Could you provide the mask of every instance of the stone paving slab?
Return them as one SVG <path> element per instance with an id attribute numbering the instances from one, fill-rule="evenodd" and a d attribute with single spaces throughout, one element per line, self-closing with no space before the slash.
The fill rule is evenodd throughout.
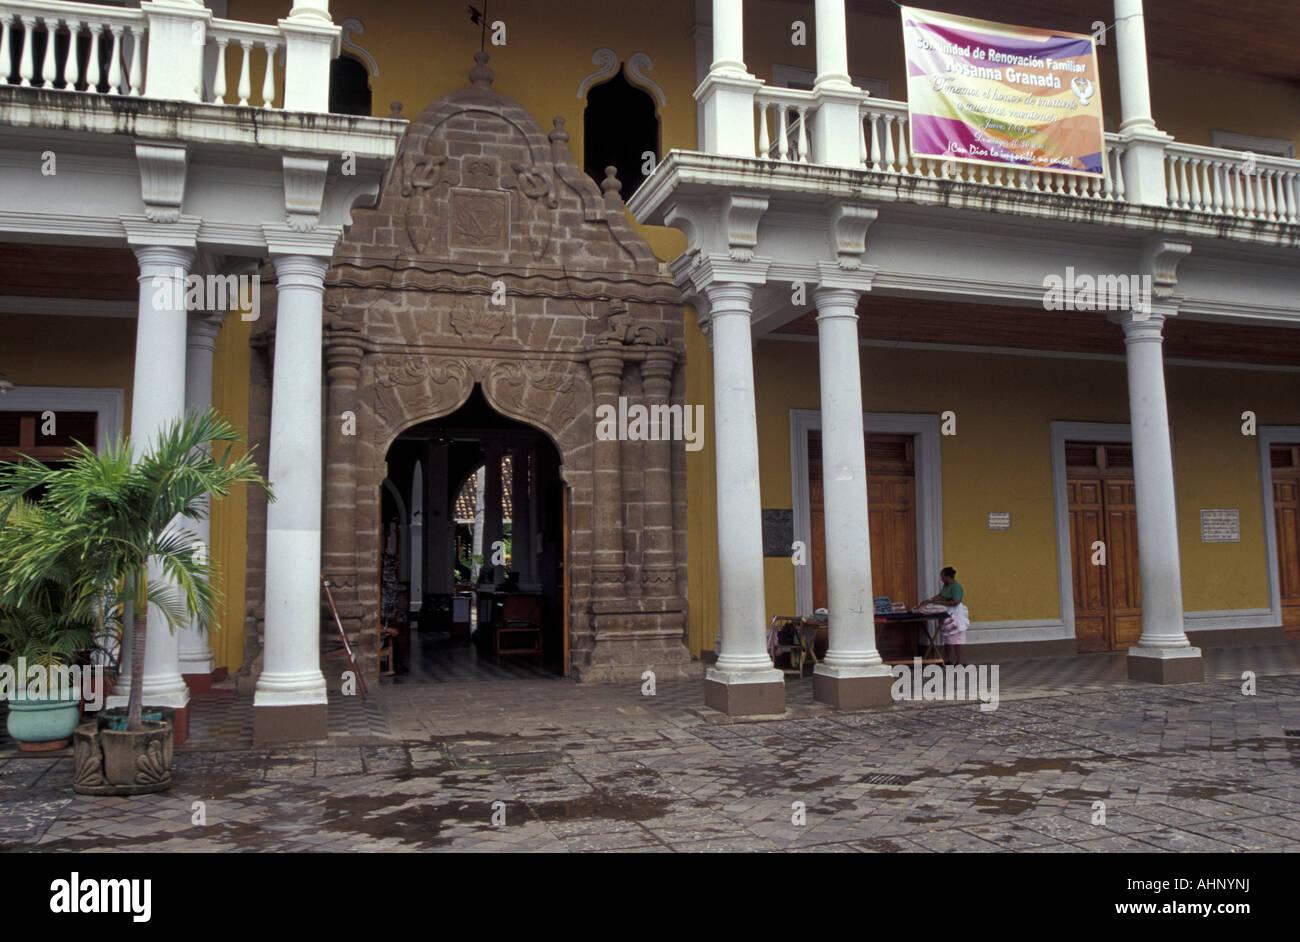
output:
<path id="1" fill-rule="evenodd" d="M 0 850 L 128 851 L 813 852 L 1267 852 L 1300 850 L 1300 739 L 1284 732 L 1300 728 L 1300 660 L 1289 644 L 1271 658 L 1238 652 L 1204 684 L 1160 688 L 1117 680 L 1114 686 L 1063 683 L 1041 666 L 992 712 L 969 703 L 915 702 L 845 714 L 812 703 L 810 680 L 790 682 L 788 714 L 763 721 L 735 721 L 699 708 L 699 682 L 660 682 L 656 697 L 641 697 L 639 684 L 579 686 L 546 679 L 475 683 L 471 695 L 454 685 L 379 687 L 363 714 L 365 731 L 309 744 L 261 748 L 225 733 L 247 725 L 229 696 L 219 706 L 224 726 L 177 751 L 172 789 L 157 795 L 124 798 L 75 796 L 69 754 L 24 755 L 0 743 Z M 1256 695 L 1241 693 L 1238 665 L 1259 664 Z M 1103 657 L 1094 672 L 1114 672 L 1114 658 Z"/>

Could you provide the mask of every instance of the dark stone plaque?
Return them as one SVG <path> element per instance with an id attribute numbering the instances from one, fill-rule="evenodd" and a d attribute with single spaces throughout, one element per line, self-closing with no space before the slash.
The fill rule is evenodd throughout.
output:
<path id="1" fill-rule="evenodd" d="M 793 511 L 789 509 L 762 509 L 763 555 L 767 557 L 791 557 L 793 550 Z"/>

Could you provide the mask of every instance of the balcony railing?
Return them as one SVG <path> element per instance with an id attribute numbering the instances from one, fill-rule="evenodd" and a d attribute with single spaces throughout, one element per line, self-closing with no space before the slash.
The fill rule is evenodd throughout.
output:
<path id="1" fill-rule="evenodd" d="M 907 102 L 864 97 L 859 109 L 858 166 L 864 170 L 920 179 L 949 180 L 1029 193 L 1062 195 L 1108 202 L 1127 202 L 1123 159 L 1127 145 L 1118 134 L 1105 134 L 1105 174 L 1101 177 L 1004 166 L 984 165 L 910 153 Z M 1300 161 L 1173 142 L 1165 150 L 1168 207 L 1207 214 L 1294 224 L 1300 222 Z M 816 162 L 809 145 L 819 113 L 819 98 L 814 91 L 764 86 L 755 93 L 757 147 L 754 156 L 780 163 L 801 164 Z"/>
<path id="2" fill-rule="evenodd" d="M 296 87 L 313 89 L 307 98 L 323 98 L 329 75 L 303 76 L 301 64 L 293 77 L 281 65 L 294 36 L 283 24 L 269 25 L 214 18 L 200 8 L 161 7 L 155 11 L 117 8 L 58 0 L 0 0 L 0 84 L 103 95 L 125 95 L 186 100 L 213 104 L 283 108 L 291 77 Z M 253 81 L 260 67 L 260 86 L 255 90 Z M 305 56 L 303 62 L 321 61 L 315 56 Z M 164 18 L 155 30 L 154 17 Z"/>
<path id="3" fill-rule="evenodd" d="M 146 49 L 147 23 L 143 11 L 68 2 L 31 2 L 27 0 L 8 0 L 0 4 L 0 82 L 36 87 L 114 95 L 143 95 L 142 73 Z"/>
<path id="4" fill-rule="evenodd" d="M 1167 149 L 1165 158 L 1168 177 L 1168 205 L 1173 208 L 1217 215 L 1223 215 L 1300 224 L 1300 162 L 1278 158 L 1173 142 Z"/>

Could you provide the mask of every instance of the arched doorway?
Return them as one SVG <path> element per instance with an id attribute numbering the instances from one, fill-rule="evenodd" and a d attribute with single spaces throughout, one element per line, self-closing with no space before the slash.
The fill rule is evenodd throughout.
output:
<path id="1" fill-rule="evenodd" d="M 399 681 L 432 682 L 560 675 L 567 673 L 565 564 L 566 552 L 566 490 L 560 476 L 560 455 L 545 433 L 494 411 L 476 384 L 466 403 L 449 415 L 414 425 L 399 433 L 388 449 L 381 501 L 380 616 L 400 634 L 394 637 L 394 668 Z M 410 510 L 418 505 L 423 509 L 417 521 Z"/>

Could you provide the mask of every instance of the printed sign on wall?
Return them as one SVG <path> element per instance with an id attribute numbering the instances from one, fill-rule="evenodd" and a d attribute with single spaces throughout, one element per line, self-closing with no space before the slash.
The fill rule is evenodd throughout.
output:
<path id="1" fill-rule="evenodd" d="M 907 67 L 911 146 L 914 155 L 1102 177 L 1104 173 L 1104 126 L 1094 40 L 1090 35 L 1026 28 L 901 7 Z"/>
<path id="2" fill-rule="evenodd" d="M 1200 513 L 1201 521 L 1201 534 L 1202 542 L 1240 542 L 1239 510 L 1235 509 L 1202 509 Z"/>

